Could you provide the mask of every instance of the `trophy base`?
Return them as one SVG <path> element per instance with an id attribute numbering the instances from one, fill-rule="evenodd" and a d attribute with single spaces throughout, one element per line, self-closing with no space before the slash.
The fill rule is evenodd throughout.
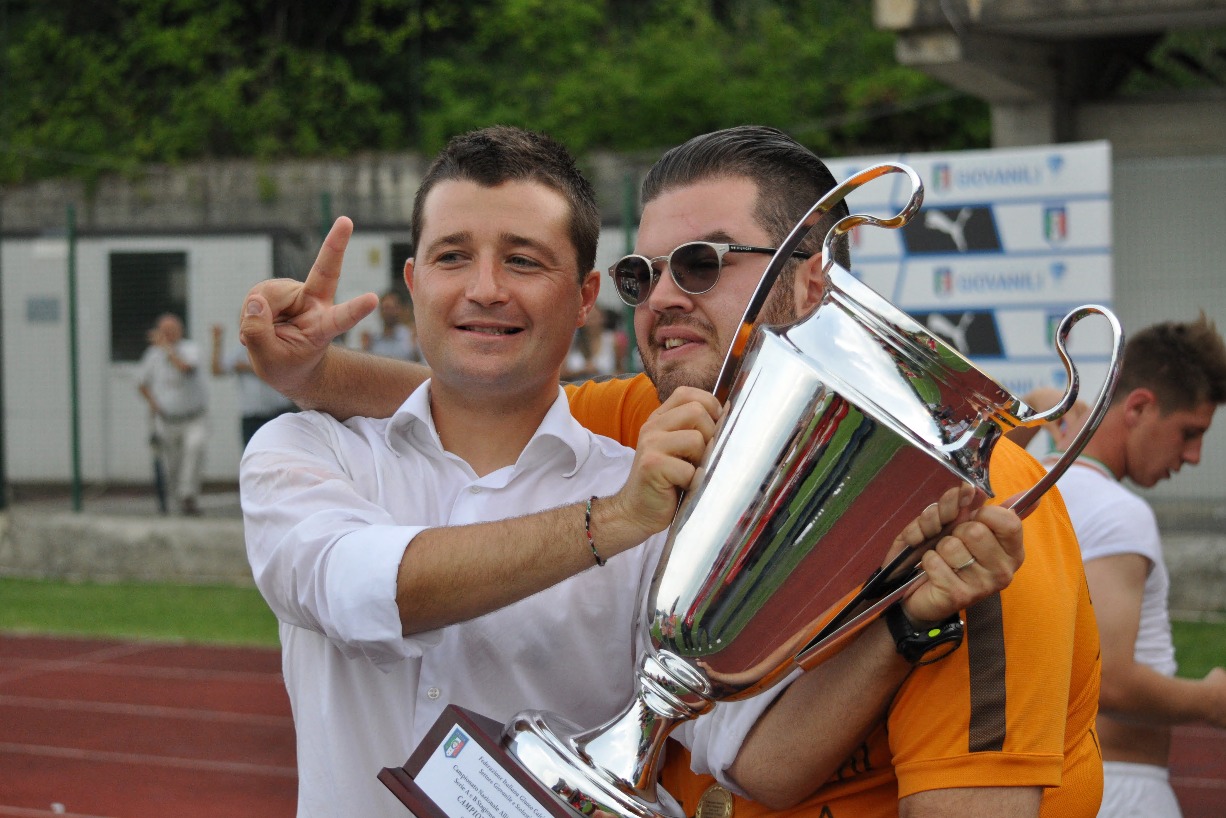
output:
<path id="1" fill-rule="evenodd" d="M 598 809 L 622 818 L 685 818 L 680 806 L 663 789 L 655 789 L 656 800 L 629 795 L 571 750 L 568 738 L 578 732 L 574 725 L 549 713 L 523 712 L 506 728 L 491 718 L 449 704 L 403 766 L 384 768 L 377 777 L 416 818 L 586 818 Z"/>
<path id="2" fill-rule="evenodd" d="M 581 815 L 590 815 L 594 809 L 625 818 L 685 818 L 685 814 L 676 800 L 652 780 L 650 793 L 638 792 L 628 783 L 619 784 L 613 776 L 576 748 L 575 737 L 585 732 L 561 717 L 542 711 L 526 711 L 517 715 L 506 727 L 503 733 L 503 745 L 536 780 L 549 783 L 549 788 Z"/>
<path id="3" fill-rule="evenodd" d="M 488 818 L 495 816 L 510 818 L 576 818 L 576 812 L 536 780 L 500 745 L 501 723 L 451 704 L 447 707 L 403 766 L 384 768 L 377 777 L 416 818 Z"/>

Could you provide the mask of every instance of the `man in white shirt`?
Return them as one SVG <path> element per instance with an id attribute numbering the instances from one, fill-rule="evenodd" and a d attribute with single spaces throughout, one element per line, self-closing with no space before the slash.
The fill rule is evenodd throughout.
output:
<path id="1" fill-rule="evenodd" d="M 711 394 L 679 387 L 642 429 L 637 454 L 581 429 L 570 416 L 558 382 L 572 334 L 594 307 L 599 278 L 592 269 L 600 219 L 591 189 L 556 142 L 514 129 L 493 128 L 456 138 L 432 165 L 417 195 L 413 220 L 416 255 L 404 268 L 416 307 L 422 349 L 434 373 L 389 419 L 340 421 L 312 412 L 280 417 L 260 430 L 248 448 L 240 471 L 249 554 L 257 584 L 281 621 L 285 672 L 298 732 L 301 815 L 403 815 L 403 807 L 374 780 L 380 767 L 402 762 L 449 702 L 504 721 L 523 708 L 545 709 L 592 728 L 613 714 L 630 699 L 634 610 L 642 577 L 655 563 L 662 531 L 671 521 L 681 487 L 688 485 L 721 409 Z M 952 537 L 930 569 L 931 580 L 908 601 L 910 617 L 938 620 L 999 588 L 1018 562 L 1021 529 L 1008 511 L 986 509 L 968 542 Z M 726 780 L 746 734 L 770 696 L 721 707 L 681 730 L 698 766 Z M 903 536 L 916 543 L 959 515 L 956 493 L 937 504 Z M 969 555 L 995 568 L 969 585 L 954 574 Z M 508 540 L 498 522 L 516 516 L 537 534 Z M 316 268 L 337 266 L 343 247 L 329 235 Z"/>
<path id="2" fill-rule="evenodd" d="M 1136 333 L 1127 343 L 1119 382 L 1111 407 L 1077 462 L 1058 482 L 1080 543 L 1100 634 L 1102 677 L 1097 727 L 1104 760 L 1104 795 L 1099 818 L 1177 818 L 1181 813 L 1169 781 L 1168 762 L 1172 724 L 1198 721 L 1226 728 L 1226 671 L 1216 667 L 1202 680 L 1174 678 L 1176 664 L 1167 604 L 1169 579 L 1155 515 L 1147 502 L 1121 485 L 1125 477 L 1141 488 L 1150 488 L 1184 466 L 1200 462 L 1203 439 L 1218 405 L 1226 402 L 1226 343 L 1203 314 L 1196 322 L 1155 324 Z M 1074 430 L 1054 439 L 1065 442 Z"/>
<path id="3" fill-rule="evenodd" d="M 207 397 L 197 345 L 184 338 L 184 325 L 177 315 L 166 313 L 159 317 L 151 337 L 152 342 L 143 355 L 138 368 L 137 380 L 138 390 L 147 403 L 153 416 L 153 434 L 157 438 L 169 489 L 173 491 L 183 513 L 189 516 L 200 515 L 199 498 L 208 431 L 206 419 Z"/>
<path id="4" fill-rule="evenodd" d="M 657 463 L 638 470 L 641 482 L 592 507 L 590 550 L 583 526 L 568 525 L 540 552 L 507 551 L 484 539 L 482 522 L 612 493 L 623 485 L 633 453 L 584 430 L 571 418 L 557 379 L 571 336 L 594 307 L 599 278 L 589 270 L 599 221 L 591 190 L 557 143 L 512 129 L 494 129 L 456 139 L 436 163 L 417 200 L 417 256 L 406 264 L 434 377 L 414 392 L 392 419 L 339 422 L 315 413 L 284 416 L 262 428 L 246 451 L 240 473 L 249 554 L 257 584 L 281 621 L 285 676 L 299 737 L 299 815 L 404 815 L 404 809 L 374 777 L 381 767 L 403 761 L 448 702 L 503 720 L 524 708 L 543 708 L 594 727 L 629 700 L 633 659 L 630 633 L 640 579 L 659 553 L 660 537 L 638 546 L 666 526 L 676 500 L 675 485 L 687 483 L 719 409 L 712 399 L 678 404 L 655 425 Z M 743 727 L 696 739 L 695 751 L 720 769 L 729 765 L 754 715 L 747 710 Z M 656 494 L 655 507 L 639 502 L 626 514 L 624 494 Z M 573 231 L 594 238 L 578 250 L 571 235 Z"/>
<path id="5" fill-rule="evenodd" d="M 224 328 L 220 325 L 213 325 L 212 334 L 211 374 L 216 377 L 233 374 L 237 380 L 240 417 L 240 435 L 244 447 L 259 428 L 273 418 L 294 409 L 293 403 L 260 379 L 254 372 L 246 349 L 240 345 L 226 353 L 223 346 Z"/>

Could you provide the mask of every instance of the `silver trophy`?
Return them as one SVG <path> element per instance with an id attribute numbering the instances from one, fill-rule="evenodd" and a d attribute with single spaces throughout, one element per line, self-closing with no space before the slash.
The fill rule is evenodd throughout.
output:
<path id="1" fill-rule="evenodd" d="M 1040 413 L 1022 403 L 955 350 L 832 261 L 830 242 L 860 223 L 897 228 L 919 210 L 923 184 L 908 166 L 890 163 L 867 169 L 845 181 L 815 205 L 779 248 L 764 274 L 720 375 L 715 394 L 728 404 L 692 488 L 682 501 L 642 605 L 635 696 L 619 716 L 597 728 L 584 730 L 547 711 L 522 712 L 504 728 L 502 744 L 540 782 L 581 813 L 595 808 L 630 818 L 682 815 L 673 799 L 656 786 L 661 749 L 673 727 L 714 707 L 759 693 L 800 667 L 813 668 L 923 578 L 918 559 L 937 539 L 893 554 L 895 537 L 946 490 L 967 481 L 992 496 L 987 469 L 995 443 L 1012 427 L 1038 425 L 1062 416 L 1077 398 L 1079 380 L 1064 343 L 1073 324 L 1090 313 L 1103 314 L 1115 335 L 1112 362 L 1090 418 L 1058 465 L 1011 506 L 1024 515 L 1076 457 L 1105 413 L 1118 373 L 1124 334 L 1114 316 L 1100 306 L 1084 306 L 1067 315 L 1057 330 L 1056 347 L 1068 374 L 1068 389 L 1058 406 Z M 824 244 L 825 296 L 815 311 L 788 326 L 755 328 L 756 317 L 777 275 L 806 234 L 851 190 L 888 173 L 906 173 L 913 189 L 907 208 L 889 220 L 860 215 L 845 217 L 829 233 Z"/>

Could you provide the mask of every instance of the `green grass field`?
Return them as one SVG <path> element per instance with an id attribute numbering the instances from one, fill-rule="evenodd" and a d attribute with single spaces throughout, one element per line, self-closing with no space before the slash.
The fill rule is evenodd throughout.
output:
<path id="1" fill-rule="evenodd" d="M 1177 659 L 1179 663 L 1178 675 L 1187 678 L 1201 678 L 1211 669 L 1216 666 L 1226 666 L 1226 622 L 1188 622 L 1174 621 L 1172 627 Z"/>
<path id="2" fill-rule="evenodd" d="M 257 591 L 243 588 L 130 583 L 118 584 L 73 583 L 5 578 L 0 580 L 0 631 L 20 633 L 97 636 L 197 643 L 278 646 L 277 621 Z"/>
<path id="3" fill-rule="evenodd" d="M 276 620 L 256 590 L 243 588 L 152 584 L 82 584 L 36 580 L 0 578 L 0 631 L 14 633 L 76 635 L 186 642 L 276 647 L 278 643 Z M 1181 677 L 1200 678 L 1214 666 L 1226 665 L 1226 622 L 1176 622 L 1173 629 Z"/>

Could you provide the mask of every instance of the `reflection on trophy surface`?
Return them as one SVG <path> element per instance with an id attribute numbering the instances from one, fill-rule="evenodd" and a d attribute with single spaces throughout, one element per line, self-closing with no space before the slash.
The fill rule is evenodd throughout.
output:
<path id="1" fill-rule="evenodd" d="M 620 715 L 597 729 L 582 731 L 548 712 L 523 712 L 504 730 L 503 745 L 540 781 L 582 813 L 597 808 L 625 816 L 679 815 L 678 807 L 654 784 L 663 741 L 676 725 L 715 706 L 761 692 L 800 667 L 811 667 L 826 658 L 923 577 L 916 564 L 929 544 L 894 551 L 899 532 L 948 489 L 968 481 L 991 497 L 988 469 L 992 449 L 1004 431 L 1019 425 L 1037 425 L 1062 415 L 1077 397 L 1078 376 L 1063 347 L 1071 325 L 1089 313 L 1103 314 L 1115 330 L 1116 354 L 1096 408 L 1065 461 L 1075 458 L 1105 410 L 1118 368 L 1122 335 L 1113 315 L 1098 307 L 1082 307 L 1064 319 L 1056 342 L 1070 379 L 1063 402 L 1041 414 L 1024 405 L 952 348 L 830 260 L 830 237 L 863 222 L 895 228 L 918 210 L 923 188 L 911 168 L 890 164 L 864 170 L 820 201 L 781 246 L 766 273 L 715 392 L 728 404 L 698 474 L 678 511 L 654 576 L 645 590 L 640 621 L 634 624 L 639 645 L 635 698 Z M 843 220 L 826 240 L 827 291 L 816 311 L 788 326 L 750 329 L 773 278 L 814 223 L 851 189 L 886 173 L 902 172 L 912 180 L 912 201 L 893 221 L 855 215 Z M 1054 481 L 1055 477 L 1029 491 L 1014 507 L 1022 515 Z"/>

